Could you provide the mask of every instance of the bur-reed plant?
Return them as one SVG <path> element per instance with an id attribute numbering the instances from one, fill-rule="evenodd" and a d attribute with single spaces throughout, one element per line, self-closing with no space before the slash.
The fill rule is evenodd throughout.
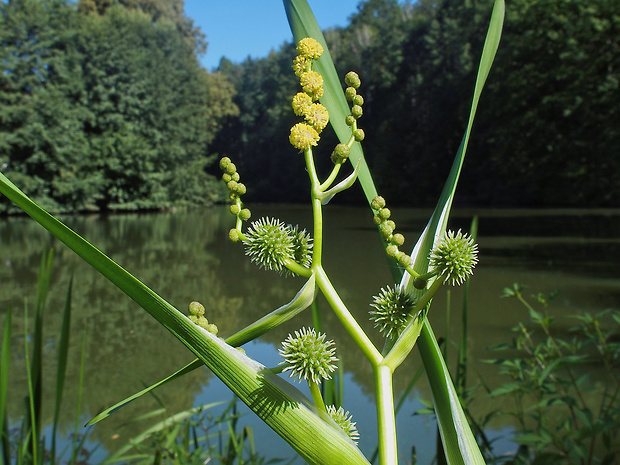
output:
<path id="1" fill-rule="evenodd" d="M 261 267 L 281 273 L 302 276 L 306 281 L 292 301 L 225 339 L 218 338 L 216 322 L 208 322 L 208 312 L 197 303 L 190 306 L 191 318 L 179 311 L 104 254 L 35 204 L 4 176 L 0 174 L 0 191 L 77 253 L 159 321 L 199 358 L 170 376 L 102 413 L 93 422 L 99 421 L 121 405 L 200 366 L 206 365 L 244 402 L 310 464 L 365 464 L 369 462 L 357 447 L 354 421 L 346 410 L 326 405 L 319 385 L 332 376 L 338 356 L 332 344 L 314 328 L 302 328 L 284 341 L 281 351 L 284 361 L 279 367 L 266 367 L 236 348 L 261 335 L 308 308 L 320 291 L 373 369 L 377 410 L 379 464 L 388 465 L 398 463 L 392 379 L 395 370 L 417 345 L 432 392 L 435 410 L 447 464 L 484 464 L 427 317 L 432 297 L 444 283 L 459 284 L 470 275 L 477 260 L 476 246 L 468 235 L 447 230 L 448 219 L 480 95 L 499 44 L 505 8 L 503 0 L 495 1 L 482 54 L 467 127 L 434 212 L 410 254 L 406 252 L 404 236 L 399 233 L 386 201 L 377 193 L 360 144 L 366 135 L 358 123 L 363 114 L 363 89 L 360 77 L 353 71 L 345 75 L 345 91 L 332 62 L 322 34 L 306 0 L 284 0 L 284 6 L 299 50 L 292 66 L 300 81 L 300 92 L 293 98 L 292 109 L 301 119 L 290 131 L 291 159 L 281 163 L 305 162 L 310 182 L 313 227 L 310 233 L 275 218 L 261 218 L 246 226 L 252 214 L 240 199 L 247 189 L 233 161 L 225 157 L 220 164 L 231 196 L 231 213 L 236 216 L 229 239 L 243 243 L 249 258 Z M 323 265 L 323 207 L 335 196 L 359 180 L 372 212 L 368 219 L 375 223 L 394 271 L 394 283 L 386 285 L 373 301 L 371 315 L 386 341 L 383 347 L 375 346 L 333 286 Z M 315 168 L 315 150 L 329 121 L 340 142 L 331 153 L 333 168 L 325 178 Z M 313 399 L 309 399 L 278 374 L 283 370 L 308 383 Z M 349 167 L 351 173 L 339 181 L 341 170 Z M 415 180 L 401 180 L 411 183 L 412 199 L 415 199 Z M 274 182 L 300 182 L 296 180 L 274 180 Z"/>

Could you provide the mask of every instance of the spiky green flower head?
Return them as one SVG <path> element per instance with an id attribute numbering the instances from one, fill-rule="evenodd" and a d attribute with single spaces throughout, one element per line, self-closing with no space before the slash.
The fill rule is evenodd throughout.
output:
<path id="1" fill-rule="evenodd" d="M 261 218 L 251 224 L 245 236 L 244 244 L 246 248 L 246 253 L 259 267 L 280 272 L 282 272 L 287 261 L 294 259 L 294 253 L 293 238 L 290 233 L 290 228 L 278 219 L 272 218 Z"/>
<path id="2" fill-rule="evenodd" d="M 313 245 L 312 240 L 309 234 L 305 229 L 300 230 L 297 225 L 294 226 L 289 226 L 289 234 L 291 235 L 293 244 L 293 251 L 294 261 L 309 269 L 312 262 L 312 253 Z"/>
<path id="3" fill-rule="evenodd" d="M 303 328 L 299 331 L 295 331 L 294 336 L 290 334 L 283 343 L 279 351 L 284 360 L 281 364 L 287 364 L 283 371 L 290 371 L 290 376 L 298 378 L 299 381 L 306 380 L 309 382 L 318 383 L 323 379 L 331 379 L 331 374 L 337 369 L 335 364 L 338 360 L 335 356 L 335 351 L 334 342 L 325 340 L 326 335 L 321 333 L 317 333 L 314 328 Z"/>
<path id="4" fill-rule="evenodd" d="M 286 225 L 278 219 L 272 218 L 262 218 L 252 223 L 245 235 L 244 244 L 246 248 L 246 253 L 259 267 L 278 272 L 285 275 L 293 274 L 284 266 L 287 262 L 294 261 L 303 266 L 307 267 L 311 265 L 312 243 L 310 236 L 305 230 L 299 230 L 297 226 Z"/>
<path id="5" fill-rule="evenodd" d="M 371 320 L 375 322 L 375 326 L 384 336 L 389 338 L 393 335 L 398 335 L 401 330 L 405 327 L 407 320 L 416 304 L 416 299 L 397 284 L 393 287 L 382 288 L 378 296 L 373 296 L 373 303 L 370 305 L 375 309 L 370 311 Z"/>
<path id="6" fill-rule="evenodd" d="M 439 276 L 443 277 L 445 283 L 450 281 L 453 286 L 462 284 L 469 276 L 473 274 L 473 270 L 478 261 L 478 247 L 471 236 L 464 234 L 459 230 L 456 234 L 452 231 L 447 231 L 444 236 L 432 250 L 429 259 L 431 269 L 437 272 Z"/>
<path id="7" fill-rule="evenodd" d="M 352 439 L 355 444 L 358 444 L 359 440 L 359 433 L 356 426 L 356 422 L 352 422 L 352 416 L 340 406 L 337 410 L 333 405 L 327 406 L 327 412 L 337 425 Z"/>
<path id="8" fill-rule="evenodd" d="M 312 38 L 307 37 L 300 40 L 298 44 L 296 49 L 299 55 L 306 58 L 316 60 L 321 56 L 323 52 L 323 48 L 319 42 Z"/>
<path id="9" fill-rule="evenodd" d="M 292 145 L 300 150 L 307 150 L 312 146 L 316 146 L 320 137 L 317 131 L 313 127 L 306 123 L 297 123 L 291 128 L 289 140 Z"/>

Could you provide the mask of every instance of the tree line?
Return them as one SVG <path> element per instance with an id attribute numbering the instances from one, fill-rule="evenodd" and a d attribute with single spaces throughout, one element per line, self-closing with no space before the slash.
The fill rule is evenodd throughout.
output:
<path id="1" fill-rule="evenodd" d="M 221 197 L 217 180 L 205 172 L 215 157 L 208 149 L 225 117 L 235 115 L 239 111 L 232 101 L 233 87 L 221 74 L 208 72 L 200 67 L 197 56 L 206 46 L 203 35 L 183 13 L 183 0 L 118 1 L 100 0 L 81 0 L 75 4 L 62 0 L 12 0 L 0 5 L 0 64 L 0 164 L 13 181 L 42 205 L 53 211 L 68 211 L 159 208 L 174 205 L 210 204 Z M 0 213 L 14 208 L 3 198 Z"/>
<path id="2" fill-rule="evenodd" d="M 513 0 L 507 2 L 506 22 L 498 53 L 481 100 L 456 199 L 460 204 L 488 206 L 620 206 L 620 184 L 615 180 L 620 172 L 620 73 L 620 20 L 616 0 Z M 380 192 L 394 204 L 429 207 L 436 201 L 466 127 L 478 63 L 492 7 L 492 0 L 421 0 L 405 3 L 394 0 L 368 0 L 359 4 L 347 27 L 325 30 L 326 40 L 340 76 L 353 69 L 361 75 L 364 113 L 358 124 L 365 130 L 364 150 Z M 308 196 L 305 183 L 290 182 L 289 174 L 304 172 L 294 151 L 283 142 L 294 119 L 287 100 L 297 89 L 290 71 L 290 59 L 294 54 L 291 44 L 263 59 L 250 59 L 237 66 L 223 59 L 219 68 L 234 84 L 240 116 L 229 118 L 215 140 L 217 150 L 234 158 L 250 189 L 246 197 L 264 201 L 275 199 L 303 200 Z M 321 141 L 319 146 L 328 161 L 333 141 Z"/>
<path id="3" fill-rule="evenodd" d="M 298 89 L 291 67 L 295 46 L 289 42 L 262 59 L 248 59 L 238 65 L 223 58 L 215 73 L 201 69 L 197 57 L 208 50 L 204 35 L 183 12 L 183 0 L 12 0 L 0 3 L 0 168 L 33 198 L 52 211 L 135 209 L 207 204 L 223 200 L 216 159 L 227 154 L 234 160 L 248 188 L 247 201 L 305 201 L 307 197 L 303 160 L 288 143 L 288 130 L 296 121 L 289 102 Z M 620 197 L 620 116 L 618 111 L 620 55 L 620 20 L 614 0 L 510 0 L 500 49 L 482 96 L 457 196 L 460 204 L 487 206 L 618 206 Z M 392 204 L 427 207 L 436 200 L 466 126 L 476 73 L 492 5 L 492 0 L 368 0 L 361 2 L 346 27 L 326 30 L 324 34 L 340 75 L 354 69 L 361 76 L 364 114 L 359 123 L 365 132 L 364 150 L 380 193 Z M 337 141 L 325 131 L 317 152 L 324 152 L 322 169 L 329 169 L 331 149 Z M 12 211 L 7 199 L 0 199 L 0 214 Z"/>

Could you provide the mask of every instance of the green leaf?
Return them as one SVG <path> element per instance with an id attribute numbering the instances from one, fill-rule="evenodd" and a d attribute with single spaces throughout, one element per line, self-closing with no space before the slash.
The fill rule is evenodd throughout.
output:
<path id="1" fill-rule="evenodd" d="M 9 439 L 8 421 L 7 414 L 7 398 L 9 379 L 9 370 L 11 362 L 10 356 L 11 342 L 11 318 L 12 312 L 9 306 L 6 315 L 4 325 L 3 336 L 0 355 L 0 432 L 2 455 L 2 463 L 7 464 L 11 463 L 10 457 L 11 445 Z"/>
<path id="2" fill-rule="evenodd" d="M 429 322 L 426 320 L 417 344 L 429 379 L 446 457 L 449 464 L 481 464 L 485 463 L 462 408 Z M 468 124 L 448 177 L 436 207 L 425 229 L 413 250 L 414 270 L 423 274 L 428 270 L 429 254 L 436 240 L 445 232 L 458 180 L 464 159 L 474 118 L 482 89 L 487 78 L 499 44 L 505 12 L 504 0 L 496 0 L 494 6 L 480 62 Z M 407 273 L 400 283 L 409 290 L 414 289 Z"/>
<path id="3" fill-rule="evenodd" d="M 194 324 L 184 315 L 136 278 L 80 236 L 37 205 L 0 172 L 0 192 L 7 197 L 142 307 L 176 337 L 208 367 L 244 402 L 266 423 L 295 449 L 304 460 L 311 464 L 364 464 L 368 463 L 357 447 L 329 417 L 318 413 L 311 402 L 297 389 L 236 349 Z M 315 447 L 318 442 L 322 447 Z"/>
<path id="4" fill-rule="evenodd" d="M 540 435 L 532 433 L 528 433 L 530 434 L 525 434 L 517 436 L 512 440 L 518 443 L 518 444 L 531 445 L 539 444 L 543 442 L 543 438 Z"/>
<path id="5" fill-rule="evenodd" d="M 147 393 L 169 382 L 181 377 L 197 368 L 204 366 L 204 364 L 200 359 L 196 359 L 171 375 L 124 399 L 101 412 L 89 421 L 86 426 L 92 425 L 106 418 L 114 412 Z"/>
<path id="6" fill-rule="evenodd" d="M 289 320 L 311 305 L 315 298 L 317 293 L 315 283 L 316 279 L 313 273 L 289 304 L 282 306 L 238 332 L 226 340 L 228 344 L 236 347 L 252 340 L 264 334 L 275 327 Z"/>
<path id="7" fill-rule="evenodd" d="M 64 391 L 64 387 L 70 338 L 71 308 L 71 296 L 73 280 L 73 273 L 69 282 L 62 322 L 62 326 L 58 351 L 58 359 L 56 381 L 56 399 L 55 403 L 52 436 L 52 457 L 55 457 L 56 447 L 56 436 L 62 402 L 62 396 Z"/>
<path id="8" fill-rule="evenodd" d="M 193 415 L 223 403 L 224 402 L 216 402 L 208 404 L 202 405 L 179 413 L 169 417 L 154 425 L 130 440 L 112 454 L 105 459 L 104 463 L 112 463 L 127 460 L 125 454 L 137 445 L 142 443 L 150 437 L 175 425 L 189 418 Z M 161 413 L 158 409 L 157 414 Z M 177 435 L 174 436 L 176 439 Z"/>

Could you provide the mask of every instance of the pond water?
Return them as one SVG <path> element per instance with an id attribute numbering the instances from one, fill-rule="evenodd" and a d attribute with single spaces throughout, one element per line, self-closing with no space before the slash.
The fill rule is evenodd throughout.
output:
<path id="1" fill-rule="evenodd" d="M 13 364 L 8 400 L 13 421 L 22 409 L 26 375 L 23 369 L 23 310 L 34 308 L 36 278 L 42 252 L 48 247 L 55 248 L 54 273 L 45 319 L 49 354 L 44 373 L 52 378 L 56 375 L 52 355 L 59 332 L 62 308 L 72 269 L 74 274 L 72 338 L 62 425 L 67 435 L 74 423 L 82 335 L 86 335 L 82 415 L 84 420 L 151 383 L 160 380 L 193 359 L 190 353 L 141 309 L 27 217 L 0 219 L 0 321 L 10 305 L 13 310 Z M 495 367 L 478 361 L 490 357 L 487 347 L 509 340 L 514 324 L 527 318 L 527 311 L 516 300 L 499 298 L 504 288 L 516 283 L 526 286 L 526 294 L 561 292 L 550 304 L 549 311 L 558 316 L 620 307 L 620 211 L 493 211 L 455 210 L 449 227 L 468 230 L 473 215 L 479 216 L 480 263 L 469 286 L 469 385 L 476 385 L 481 377 L 492 387 L 499 384 Z M 242 246 L 226 240 L 233 219 L 224 206 L 207 209 L 168 213 L 76 216 L 61 219 L 178 308 L 186 312 L 189 301 L 198 300 L 206 306 L 209 320 L 216 323 L 224 337 L 289 301 L 303 284 L 302 278 L 285 278 L 257 268 L 245 256 Z M 380 340 L 367 316 L 371 297 L 391 281 L 391 275 L 368 209 L 331 206 L 325 209 L 326 238 L 323 264 L 340 295 L 378 345 Z M 91 430 L 91 440 L 100 445 L 101 458 L 145 427 L 144 423 L 125 425 L 127 420 L 164 405 L 170 414 L 204 403 L 232 399 L 230 392 L 206 369 L 199 369 L 120 410 Z M 359 447 L 368 455 L 372 454 L 376 432 L 371 370 L 360 351 L 353 345 L 324 301 L 319 300 L 323 329 L 336 342 L 345 373 L 345 407 L 355 416 L 362 439 Z M 404 403 L 398 416 L 399 451 L 405 459 L 415 445 L 419 463 L 427 464 L 433 459 L 436 430 L 432 415 L 413 415 L 431 395 L 423 379 Z M 459 339 L 462 292 L 444 287 L 434 301 L 429 316 L 436 336 Z M 306 312 L 255 342 L 244 346 L 249 356 L 268 366 L 278 365 L 278 346 L 288 333 L 312 323 L 311 313 Z M 294 457 L 294 452 L 246 408 L 242 423 L 253 426 L 257 449 L 267 457 Z M 395 209 L 392 215 L 411 248 L 431 214 L 427 210 Z M 308 208 L 295 206 L 259 206 L 252 209 L 254 219 L 268 214 L 310 230 L 311 216 Z M 395 374 L 395 397 L 399 399 L 421 361 L 415 350 Z M 510 436 L 511 426 L 507 418 L 499 418 L 487 428 L 500 450 L 511 450 Z M 471 409 L 479 419 L 500 406 L 499 401 L 480 394 Z M 53 389 L 48 382 L 44 394 L 52 405 Z M 456 359 L 456 350 L 448 344 L 450 361 Z"/>

